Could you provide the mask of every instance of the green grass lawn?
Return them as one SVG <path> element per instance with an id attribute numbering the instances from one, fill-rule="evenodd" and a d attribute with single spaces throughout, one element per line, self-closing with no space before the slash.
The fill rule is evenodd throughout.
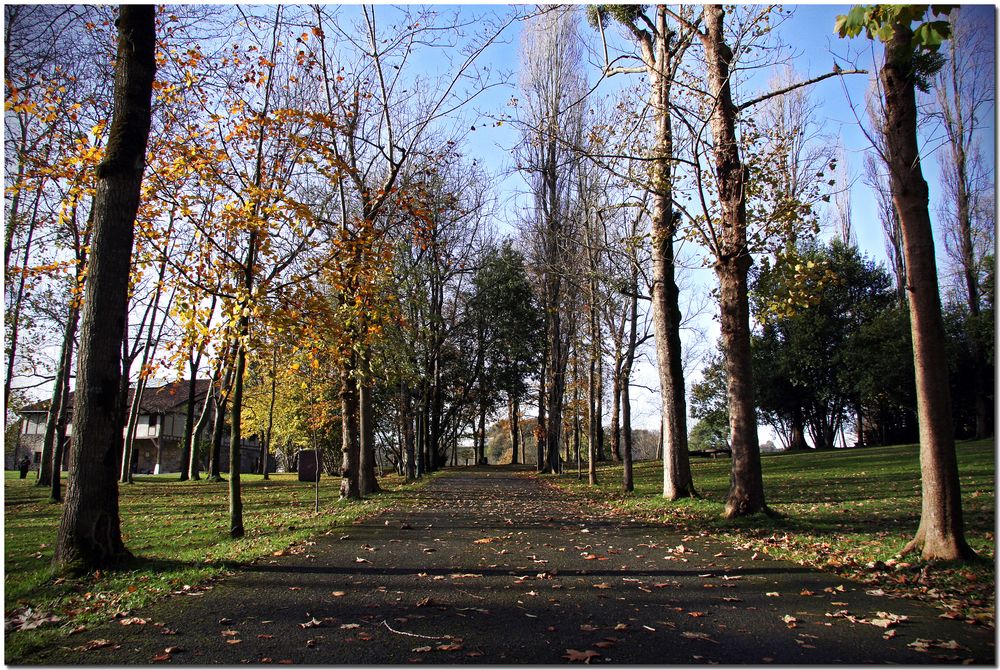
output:
<path id="1" fill-rule="evenodd" d="M 202 587 L 237 563 L 245 562 L 283 550 L 335 526 L 349 523 L 403 501 L 420 483 L 407 485 L 395 475 L 379 480 L 385 492 L 362 502 L 339 502 L 339 478 L 322 478 L 320 485 L 320 513 L 314 513 L 314 484 L 298 482 L 295 474 L 275 474 L 267 482 L 259 475 L 242 475 L 245 537 L 239 540 L 228 539 L 228 482 L 177 482 L 177 475 L 137 476 L 134 484 L 120 486 L 120 505 L 125 545 L 140 559 L 125 569 L 94 574 L 80 579 L 54 579 L 51 567 L 61 506 L 48 503 L 46 489 L 34 486 L 34 477 L 19 481 L 17 472 L 7 472 L 4 489 L 5 579 L 5 618 L 23 614 L 28 607 L 36 614 L 60 616 L 58 624 L 6 634 L 5 649 L 8 663 L 68 634 L 73 628 L 142 606 L 173 591 Z"/>
<path id="2" fill-rule="evenodd" d="M 713 534 L 744 548 L 836 572 L 912 597 L 936 600 L 954 613 L 992 624 L 995 587 L 995 449 L 993 440 L 958 443 L 958 454 L 967 540 L 985 561 L 961 565 L 924 566 L 916 555 L 897 556 L 918 528 L 920 509 L 920 477 L 917 445 L 765 455 L 761 457 L 767 504 L 784 516 L 774 519 L 762 515 L 730 521 L 722 519 L 723 503 L 729 487 L 730 459 L 692 459 L 693 479 L 702 498 L 672 502 L 663 501 L 661 462 L 639 462 L 634 469 L 635 493 L 621 492 L 621 465 L 605 465 L 598 467 L 598 488 L 591 488 L 572 471 L 549 481 L 594 501 L 608 503 L 631 515 L 655 520 L 685 531 Z"/>

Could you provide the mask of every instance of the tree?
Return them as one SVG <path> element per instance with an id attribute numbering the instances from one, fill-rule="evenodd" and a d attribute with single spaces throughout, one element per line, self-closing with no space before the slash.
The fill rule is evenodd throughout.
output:
<path id="1" fill-rule="evenodd" d="M 578 13 L 574 7 L 553 7 L 533 17 L 523 33 L 521 55 L 521 86 L 525 116 L 522 120 L 522 147 L 519 158 L 520 167 L 527 172 L 534 201 L 534 215 L 540 251 L 539 260 L 542 282 L 542 305 L 545 312 L 547 337 L 543 379 L 544 399 L 540 393 L 539 428 L 544 430 L 545 454 L 539 454 L 538 471 L 553 473 L 560 472 L 559 448 L 561 443 L 562 414 L 569 349 L 569 335 L 562 321 L 561 309 L 564 289 L 564 269 L 569 266 L 568 242 L 573 232 L 572 198 L 576 167 L 575 155 L 571 148 L 580 144 L 583 113 L 581 102 L 585 92 L 585 82 L 582 73 L 582 56 L 578 34 Z"/>
<path id="2" fill-rule="evenodd" d="M 672 88 L 684 55 L 696 31 L 689 25 L 690 11 L 681 10 L 684 17 L 678 30 L 668 26 L 668 11 L 665 5 L 658 5 L 652 18 L 639 6 L 598 6 L 591 13 L 592 21 L 601 28 L 608 17 L 622 25 L 639 46 L 641 68 L 606 68 L 606 73 L 643 72 L 649 79 L 649 95 L 655 129 L 654 144 L 648 151 L 650 177 L 647 187 L 652 199 L 652 318 L 656 340 L 664 438 L 663 471 L 663 497 L 672 500 L 696 495 L 690 469 L 687 442 L 685 391 L 680 335 L 681 315 L 675 272 L 675 242 L 681 217 L 675 209 L 674 192 L 674 145 Z"/>
<path id="3" fill-rule="evenodd" d="M 858 440 L 863 439 L 863 404 L 877 394 L 864 383 L 867 374 L 891 349 L 894 343 L 873 341 L 867 335 L 873 323 L 896 305 L 887 274 L 853 247 L 836 240 L 827 245 L 801 243 L 794 253 L 775 264 L 764 263 L 751 285 L 751 306 L 756 321 L 762 325 L 759 333 L 754 335 L 752 343 L 756 391 L 762 416 L 770 417 L 777 428 L 787 430 L 786 445 L 804 446 L 798 433 L 800 422 L 809 426 L 814 448 L 834 448 L 837 435 L 853 413 L 857 423 Z"/>
<path id="4" fill-rule="evenodd" d="M 940 63 L 933 58 L 942 41 L 949 36 L 949 23 L 941 20 L 922 20 L 928 8 L 914 5 L 855 6 L 848 15 L 838 17 L 836 31 L 842 36 L 856 36 L 864 29 L 869 38 L 876 36 L 885 45 L 884 60 L 879 75 L 885 107 L 886 156 L 894 202 L 900 218 L 906 269 L 920 433 L 920 454 L 922 489 L 921 520 L 913 540 L 904 548 L 904 552 L 919 550 L 926 560 L 968 559 L 976 555 L 965 541 L 958 470 L 953 430 L 944 331 L 935 260 L 934 243 L 928 207 L 928 189 L 922 173 L 917 136 L 918 112 L 915 91 Z M 938 16 L 942 11 L 936 7 L 932 12 Z"/>
<path id="5" fill-rule="evenodd" d="M 942 215 L 946 222 L 945 237 L 946 249 L 959 276 L 968 312 L 968 329 L 974 332 L 982 310 L 982 279 L 985 257 L 992 253 L 996 241 L 992 217 L 986 215 L 980 201 L 988 197 L 993 187 L 983 165 L 977 138 L 994 98 L 992 30 L 988 33 L 981 29 L 971 9 L 956 12 L 952 38 L 948 43 L 948 62 L 933 80 L 937 106 L 936 113 L 947 135 L 947 151 L 941 154 L 945 199 Z M 991 404 L 987 398 L 993 385 L 983 348 L 977 336 L 968 337 L 975 371 L 971 377 L 975 411 L 975 437 L 985 439 L 991 432 Z"/>
<path id="6" fill-rule="evenodd" d="M 97 169 L 97 191 L 94 202 L 93 246 L 85 288 L 74 412 L 73 472 L 69 484 L 58 533 L 54 561 L 57 570 L 86 570 L 115 564 L 131 556 L 121 538 L 116 471 L 122 438 L 117 418 L 117 396 L 121 371 L 118 365 L 118 349 L 123 338 L 134 221 L 138 207 L 151 115 L 151 95 L 155 69 L 155 7 L 125 4 L 119 11 L 114 94 L 115 104 L 106 155 Z"/>
<path id="7" fill-rule="evenodd" d="M 773 236 L 765 221 L 752 240 L 748 233 L 749 222 L 762 223 L 748 217 L 748 204 L 767 176 L 769 167 L 760 153 L 750 154 L 749 162 L 743 159 L 755 132 L 737 133 L 740 113 L 762 102 L 829 78 L 857 72 L 836 68 L 831 72 L 770 91 L 736 105 L 733 96 L 733 77 L 739 67 L 738 55 L 745 55 L 754 45 L 746 43 L 731 45 L 725 23 L 725 9 L 720 5 L 705 5 L 700 23 L 684 21 L 700 41 L 704 54 L 707 95 L 702 96 L 702 107 L 708 118 L 698 122 L 703 128 L 689 127 L 699 145 L 704 126 L 709 129 L 711 137 L 710 155 L 711 169 L 701 173 L 699 150 L 695 156 L 695 175 L 703 212 L 693 220 L 696 235 L 710 251 L 712 264 L 719 282 L 720 323 L 726 363 L 732 447 L 732 478 L 724 514 L 728 518 L 769 511 L 765 502 L 754 401 L 747 280 L 754 249 L 751 242 L 759 242 Z M 758 37 L 769 33 L 768 22 L 771 9 L 740 16 L 738 37 Z M 811 211 L 808 202 L 784 210 L 790 215 Z M 710 186 L 714 190 L 706 203 L 706 189 Z"/>
<path id="8" fill-rule="evenodd" d="M 500 248 L 490 251 L 479 267 L 473 279 L 474 291 L 470 301 L 471 320 L 482 334 L 482 372 L 478 384 L 483 406 L 490 412 L 494 412 L 504 395 L 512 407 L 516 407 L 527 391 L 526 379 L 537 371 L 543 344 L 544 317 L 536 302 L 526 275 L 523 256 L 507 240 Z M 517 432 L 517 416 L 512 416 L 512 434 Z"/>

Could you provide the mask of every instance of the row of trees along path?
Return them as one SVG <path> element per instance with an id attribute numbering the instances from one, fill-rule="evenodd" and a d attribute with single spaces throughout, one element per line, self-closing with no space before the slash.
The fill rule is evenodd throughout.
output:
<path id="1" fill-rule="evenodd" d="M 127 617 L 88 629 L 86 635 L 105 642 L 89 652 L 53 647 L 32 658 L 36 663 L 222 663 L 389 664 L 408 663 L 556 664 L 568 661 L 657 664 L 875 663 L 994 662 L 993 634 L 988 628 L 942 619 L 930 604 L 891 598 L 873 589 L 790 563 L 761 558 L 710 539 L 706 533 L 682 533 L 571 500 L 522 465 L 450 469 L 416 492 L 412 503 L 346 528 L 339 528 L 249 565 L 217 584 L 185 591 Z"/>
<path id="2" fill-rule="evenodd" d="M 220 250 L 237 271 L 215 295 L 226 305 L 227 350 L 232 359 L 232 444 L 240 444 L 242 397 L 248 344 L 256 315 L 295 306 L 284 314 L 285 325 L 314 319 L 326 328 L 325 354 L 338 364 L 341 388 L 343 498 L 353 498 L 375 492 L 370 393 L 377 340 L 391 319 L 378 309 L 378 272 L 392 256 L 387 224 L 402 212 L 430 238 L 436 229 L 435 208 L 401 191 L 400 184 L 419 152 L 430 124 L 452 110 L 454 88 L 468 77 L 478 57 L 508 24 L 493 26 L 450 76 L 417 122 L 394 119 L 388 102 L 393 78 L 384 58 L 373 8 L 361 9 L 376 87 L 368 92 L 339 90 L 343 78 L 326 63 L 324 14 L 317 8 L 312 35 L 320 40 L 319 50 L 298 53 L 323 72 L 317 80 L 329 106 L 325 114 L 275 107 L 281 9 L 275 12 L 270 38 L 261 48 L 255 79 L 258 123 L 241 124 L 227 138 L 257 148 L 241 173 L 247 197 L 223 207 L 234 223 L 232 242 Z M 647 74 L 655 134 L 641 155 L 650 160 L 643 187 L 652 203 L 653 235 L 652 278 L 653 315 L 663 408 L 664 496 L 673 499 L 697 494 L 687 461 L 683 375 L 679 373 L 679 312 L 673 244 L 681 218 L 689 218 L 693 232 L 710 252 L 717 275 L 733 454 L 733 482 L 724 508 L 729 518 L 768 512 L 762 482 L 751 369 L 747 276 L 751 260 L 747 213 L 751 166 L 736 137 L 739 115 L 760 103 L 825 79 L 850 74 L 840 69 L 736 103 L 731 86 L 735 53 L 728 39 L 723 6 L 641 9 L 598 5 L 588 11 L 601 36 L 613 21 L 636 41 L 642 66 L 629 69 L 606 63 L 605 75 L 635 71 Z M 120 366 L 136 213 L 139 209 L 156 62 L 156 16 L 153 8 L 125 6 L 119 12 L 113 115 L 102 160 L 96 167 L 91 240 L 82 304 L 71 478 L 59 530 L 56 567 L 88 569 L 116 564 L 130 555 L 120 538 L 117 497 L 125 380 Z M 946 20 L 924 20 L 924 7 L 857 7 L 837 23 L 841 35 L 866 31 L 885 43 L 885 61 L 880 73 L 886 111 L 885 154 L 903 237 L 920 421 L 923 504 L 920 527 L 910 547 L 929 559 L 971 558 L 972 553 L 964 539 L 944 353 L 944 339 L 927 200 L 917 149 L 915 89 L 924 52 L 934 52 L 949 33 Z M 579 125 L 568 138 L 562 128 L 573 125 L 576 112 L 555 91 L 581 92 L 580 81 L 568 75 L 553 88 L 551 79 L 534 81 L 535 105 L 518 122 L 537 151 L 525 156 L 542 224 L 541 245 L 545 342 L 536 433 L 539 467 L 546 472 L 558 471 L 569 346 L 560 310 L 566 287 L 557 269 L 566 256 L 564 152 L 582 141 Z M 709 163 L 720 211 L 691 214 L 673 198 L 675 153 L 673 124 L 678 66 L 694 42 L 704 55 L 703 120 L 693 161 Z M 294 282 L 277 281 L 301 246 L 310 244 L 312 231 L 279 254 L 280 240 L 271 225 L 296 227 L 295 216 L 306 216 L 308 231 L 326 225 L 327 260 L 297 268 Z M 281 190 L 280 169 L 295 170 L 306 164 L 335 185 L 329 209 L 317 214 Z M 239 449 L 230 450 L 230 535 L 243 536 Z M 310 312 L 300 288 L 322 274 L 336 298 Z M 362 111 L 374 112 L 384 145 L 358 144 Z M 313 130 L 292 140 L 267 134 L 282 124 L 309 124 Z M 567 12 L 553 9 L 535 17 L 541 26 L 560 27 Z M 534 74 L 552 76 L 575 57 L 569 51 Z M 264 165 L 262 147 L 269 141 L 278 145 L 281 164 Z M 407 446 L 408 463 L 436 467 L 436 449 L 415 459 Z M 423 440 L 442 440 L 439 424 L 419 430 Z M 484 445 L 487 402 L 479 398 L 479 424 Z M 425 405 L 440 408 L 443 398 L 424 396 Z M 231 109 L 247 110 L 248 101 L 230 100 Z M 591 400 L 591 431 L 599 413 Z M 434 190 L 432 179 L 422 185 L 425 196 Z M 512 399 L 523 389 L 512 383 Z"/>

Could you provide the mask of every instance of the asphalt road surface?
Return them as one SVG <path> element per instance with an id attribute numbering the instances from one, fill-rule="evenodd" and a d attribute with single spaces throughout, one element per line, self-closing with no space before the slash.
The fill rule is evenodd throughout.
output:
<path id="1" fill-rule="evenodd" d="M 206 590 L 195 589 L 67 639 L 67 645 L 35 655 L 31 661 L 43 664 L 238 664 L 285 663 L 328 665 L 428 663 L 551 664 L 579 661 L 619 664 L 847 664 L 878 663 L 995 664 L 994 631 L 939 617 L 940 612 L 922 603 L 886 597 L 873 588 L 788 563 L 753 556 L 704 537 L 681 535 L 659 526 L 585 508 L 526 473 L 498 467 L 450 471 L 429 483 L 409 510 L 386 513 L 354 527 L 339 528 L 285 553 L 260 560 Z"/>

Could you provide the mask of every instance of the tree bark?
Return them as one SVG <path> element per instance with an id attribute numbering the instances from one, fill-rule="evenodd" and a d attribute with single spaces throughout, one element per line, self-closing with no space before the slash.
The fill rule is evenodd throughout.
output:
<path id="1" fill-rule="evenodd" d="M 275 349 L 272 360 L 270 397 L 268 413 L 268 421 L 263 448 L 262 477 L 264 481 L 269 481 L 269 455 L 271 451 L 274 419 L 274 411 L 276 400 L 277 353 Z"/>
<path id="2" fill-rule="evenodd" d="M 632 449 L 633 443 L 631 422 L 630 379 L 638 342 L 637 333 L 638 311 L 638 270 L 634 267 L 631 282 L 631 289 L 629 317 L 629 334 L 622 368 L 621 399 L 623 442 L 623 491 L 630 492 L 634 490 L 633 473 L 633 454 Z M 685 438 L 685 458 L 687 453 Z"/>
<path id="3" fill-rule="evenodd" d="M 621 404 L 622 370 L 623 357 L 620 348 L 621 344 L 620 339 L 616 344 L 616 349 L 612 375 L 612 402 L 610 424 L 611 436 L 610 434 L 611 455 L 615 462 L 621 462 L 621 416 L 620 412 Z"/>
<path id="4" fill-rule="evenodd" d="M 885 97 L 886 140 L 893 198 L 899 213 L 903 237 L 918 406 L 922 492 L 921 518 L 915 537 L 903 551 L 919 550 L 925 560 L 950 560 L 972 558 L 975 554 L 965 541 L 958 470 L 951 414 L 951 402 L 945 348 L 945 337 L 939 296 L 932 229 L 928 209 L 928 188 L 922 174 L 917 139 L 917 109 L 914 90 L 912 32 L 909 26 L 897 23 L 885 48 L 885 62 L 880 73 Z"/>
<path id="5" fill-rule="evenodd" d="M 249 327 L 249 317 L 241 317 L 239 330 L 241 337 L 237 344 L 233 386 L 229 459 L 229 478 L 228 482 L 230 526 L 230 538 L 237 539 L 243 537 L 245 533 L 242 514 L 243 508 L 241 494 L 241 448 L 242 436 L 241 427 L 243 390 L 246 361 L 246 353 L 244 339 Z"/>
<path id="6" fill-rule="evenodd" d="M 359 385 L 359 433 L 360 437 L 359 454 L 359 466 L 360 470 L 359 483 L 360 495 L 365 496 L 380 492 L 380 487 L 376 478 L 375 447 L 375 428 L 373 410 L 372 388 L 370 382 Z"/>
<path id="7" fill-rule="evenodd" d="M 211 449 L 209 463 L 209 481 L 221 481 L 221 448 L 227 412 L 228 399 L 225 393 L 220 391 L 215 400 L 215 411 L 213 422 L 211 441 Z M 227 368 L 223 381 L 224 387 L 228 387 L 230 372 Z"/>
<path id="8" fill-rule="evenodd" d="M 511 461 L 511 465 L 517 465 L 519 461 L 518 457 L 519 439 L 519 403 L 516 397 L 509 398 L 509 406 L 508 410 L 509 426 L 512 452 Z"/>
<path id="9" fill-rule="evenodd" d="M 404 386 L 401 390 L 402 402 L 402 410 L 403 430 L 405 457 L 404 473 L 407 481 L 413 481 L 416 477 L 415 449 L 414 440 L 414 417 L 412 411 L 412 403 L 409 389 Z"/>
<path id="10" fill-rule="evenodd" d="M 151 121 L 151 95 L 155 69 L 155 6 L 125 5 L 120 8 L 114 92 L 115 106 L 105 157 L 97 169 L 97 188 L 93 206 L 95 211 L 91 253 L 83 307 L 74 413 L 73 470 L 58 531 L 54 562 L 57 571 L 88 570 L 113 565 L 131 557 L 121 538 L 116 467 L 122 446 L 117 398 L 121 376 L 119 346 L 123 339 L 135 219 L 139 203 L 146 145 Z"/>
<path id="11" fill-rule="evenodd" d="M 354 360 L 353 355 L 344 364 L 342 368 L 341 414 L 342 418 L 342 459 L 340 493 L 340 499 L 360 499 L 361 493 L 359 474 L 360 456 L 359 398 L 357 381 L 354 376 Z"/>
<path id="12" fill-rule="evenodd" d="M 66 428 L 69 418 L 68 404 L 69 396 L 69 385 L 74 343 L 79 313 L 75 296 L 68 317 L 61 355 L 56 377 L 56 383 L 59 393 L 57 404 L 54 399 L 53 405 L 58 404 L 58 410 L 55 416 L 54 444 L 52 450 L 50 478 L 50 501 L 55 503 L 62 502 L 61 483 L 61 473 L 66 435 Z M 48 438 L 48 425 L 45 432 Z"/>
<path id="13" fill-rule="evenodd" d="M 721 209 L 721 248 L 717 251 L 715 268 L 720 284 L 720 317 L 723 348 L 725 352 L 732 452 L 732 470 L 731 487 L 726 501 L 725 516 L 731 518 L 767 510 L 764 495 L 753 393 L 747 279 L 751 259 L 747 244 L 746 186 L 747 172 L 741 160 L 736 134 L 736 108 L 733 102 L 730 82 L 732 51 L 726 42 L 723 23 L 724 11 L 721 5 L 707 5 L 704 11 L 706 31 L 702 38 L 706 59 L 710 93 L 714 101 L 710 122 L 716 175 Z"/>
<path id="14" fill-rule="evenodd" d="M 651 166 L 652 228 L 652 314 L 661 397 L 664 432 L 663 477 L 663 497 L 672 500 L 696 495 L 691 473 L 687 440 L 685 387 L 681 351 L 679 293 L 675 278 L 674 238 L 677 233 L 678 216 L 674 211 L 672 186 L 674 177 L 671 163 L 674 151 L 670 104 L 671 86 L 679 55 L 672 53 L 671 36 L 667 29 L 665 8 L 658 6 L 656 15 L 658 38 L 655 49 L 647 45 L 644 50 L 651 92 L 651 104 L 654 114 L 656 144 L 653 149 Z M 628 382 L 626 377 L 624 394 L 628 393 Z"/>
<path id="15" fill-rule="evenodd" d="M 536 443 L 536 471 L 542 472 L 544 464 L 546 449 L 547 424 L 546 407 L 546 392 L 545 388 L 546 384 L 547 367 L 548 361 L 546 352 L 543 362 L 541 373 L 539 377 L 538 406 L 538 411 L 536 425 L 534 432 Z"/>
<path id="16" fill-rule="evenodd" d="M 78 310 L 75 304 L 76 298 L 71 296 L 71 304 L 64 329 L 62 345 L 47 416 L 38 478 L 35 485 L 40 486 L 52 487 L 53 474 L 59 467 L 59 462 L 55 458 L 57 439 L 58 423 L 64 412 L 63 377 L 67 374 L 71 361 L 72 351 L 78 320 Z"/>

